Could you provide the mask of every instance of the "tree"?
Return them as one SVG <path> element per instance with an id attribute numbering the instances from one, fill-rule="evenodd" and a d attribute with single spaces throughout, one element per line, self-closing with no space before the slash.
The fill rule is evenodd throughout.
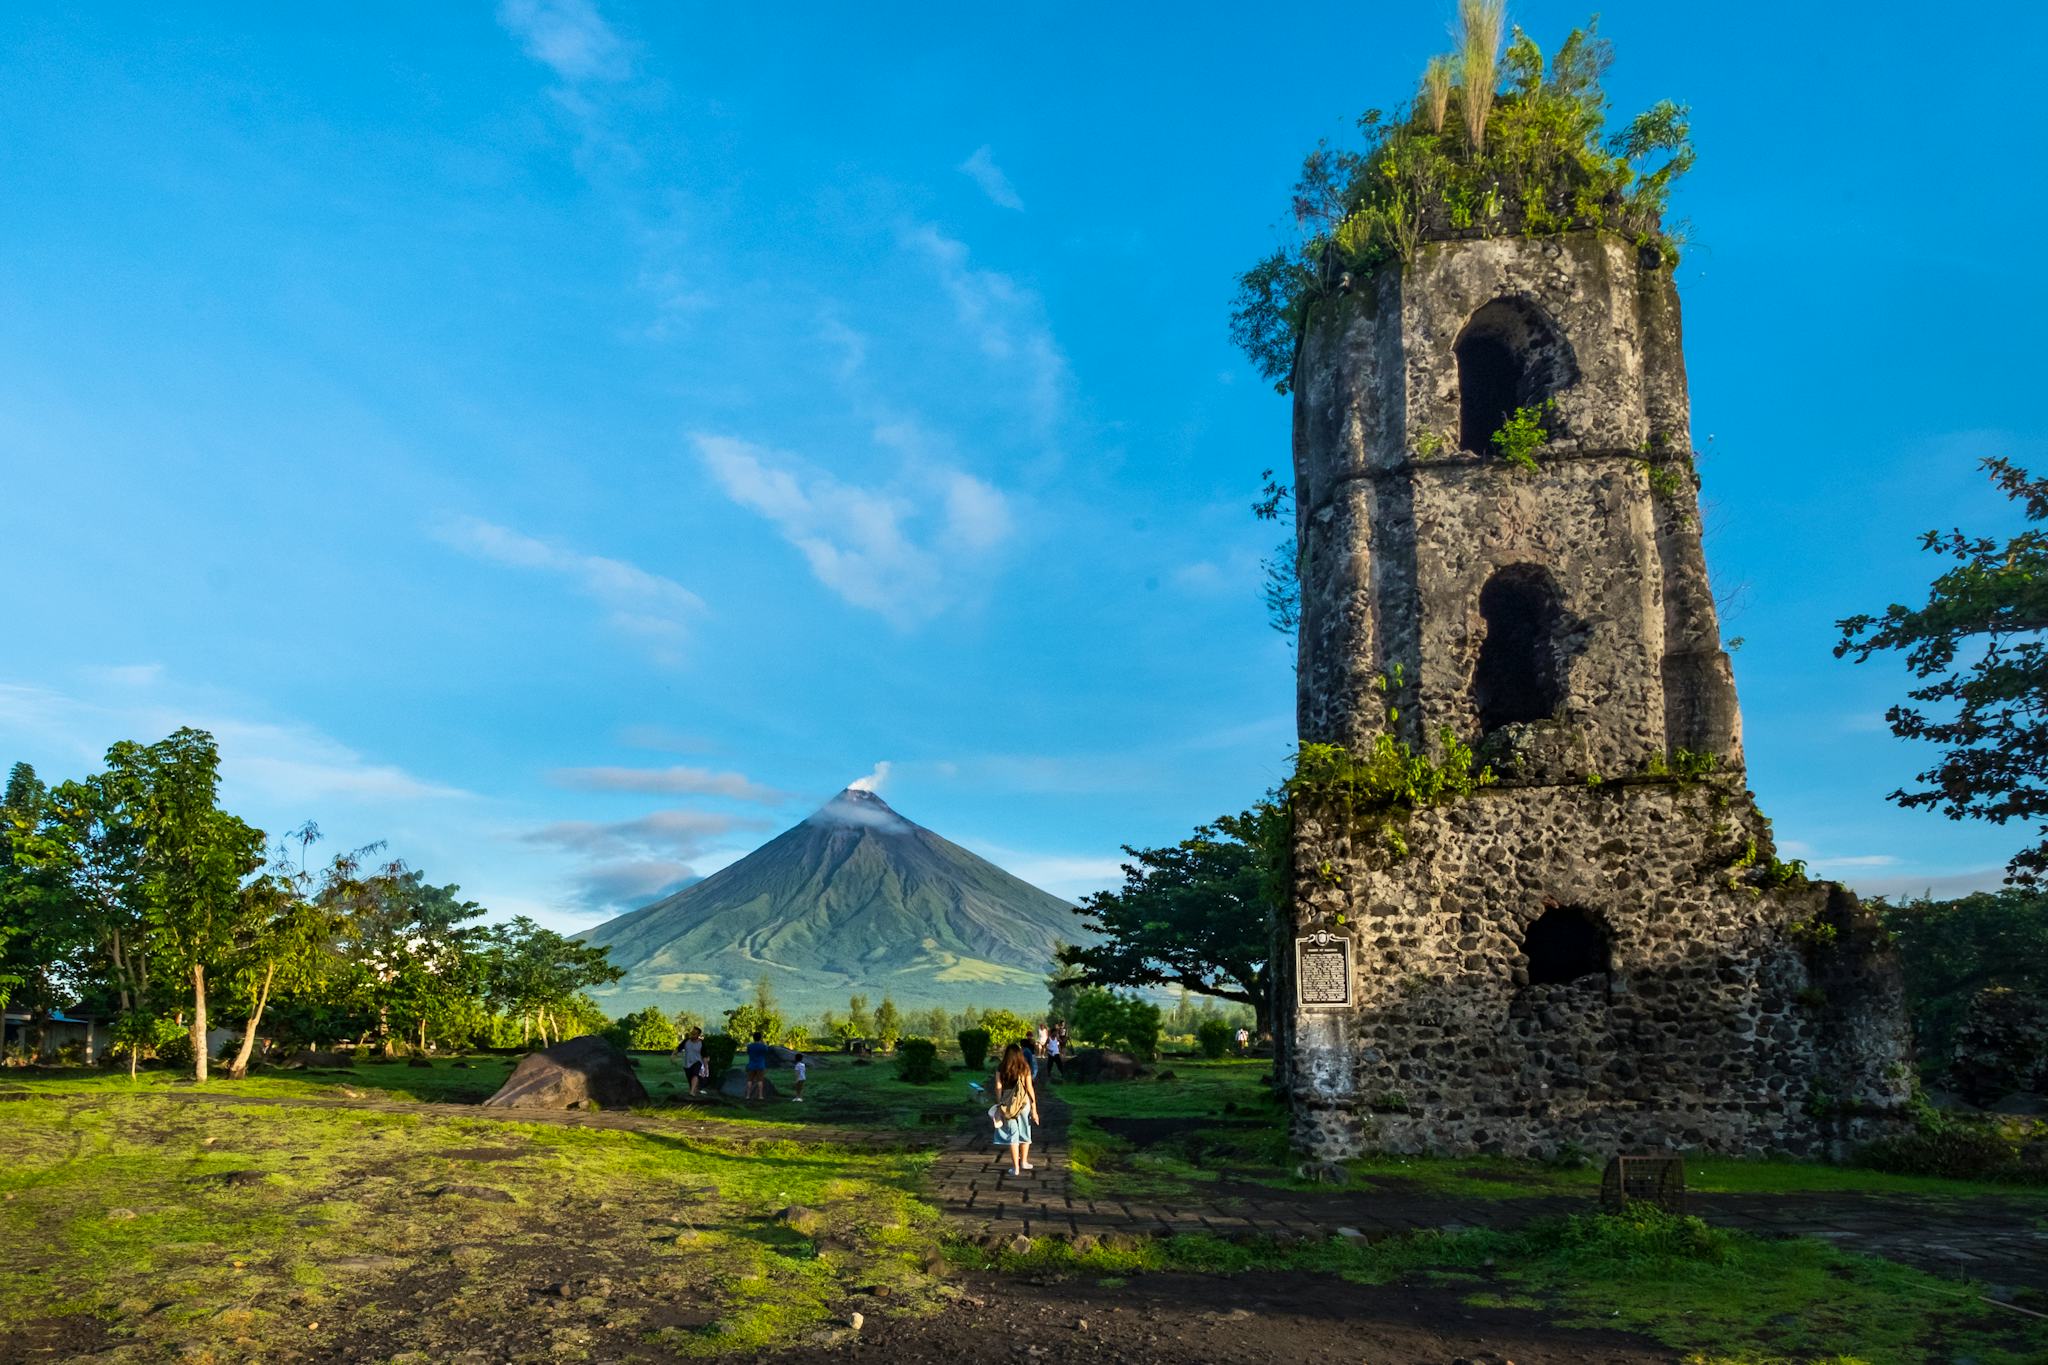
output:
<path id="1" fill-rule="evenodd" d="M 569 1026 L 588 1024 L 597 1007 L 581 992 L 619 979 L 625 972 L 610 963 L 608 948 L 570 939 L 544 928 L 525 916 L 517 916 L 508 924 L 491 928 L 481 976 L 491 1005 L 536 1027 L 545 1046 L 551 1026 L 558 1041 Z"/>
<path id="2" fill-rule="evenodd" d="M 874 1012 L 874 1038 L 880 1049 L 886 1052 L 894 1049 L 903 1032 L 900 1012 L 891 998 L 885 994 Z"/>
<path id="3" fill-rule="evenodd" d="M 1137 1057 L 1150 1058 L 1156 1054 L 1162 1015 L 1158 1007 L 1133 994 L 1090 987 L 1080 992 L 1076 1000 L 1071 1029 L 1080 1040 L 1104 1046 L 1119 1047 Z"/>
<path id="4" fill-rule="evenodd" d="M 1924 787 L 1894 790 L 1888 798 L 1907 808 L 1936 808 L 1953 819 L 1977 818 L 2001 825 L 2016 820 L 2036 825 L 2036 840 L 2010 860 L 2008 882 L 2039 887 L 2048 876 L 2048 638 L 2048 528 L 2048 484 L 2002 458 L 1983 462 L 1995 485 L 2023 507 L 2028 528 L 2007 539 L 1928 531 L 1921 547 L 1955 563 L 1933 580 L 1926 603 L 1915 609 L 1895 602 L 1880 616 L 1861 614 L 1842 619 L 1835 653 L 1862 663 L 1878 652 L 1901 651 L 1908 670 L 1927 684 L 1907 692 L 1914 705 L 1891 706 L 1885 718 L 1895 736 L 1944 746 L 1938 762 L 1915 778 Z"/>
<path id="5" fill-rule="evenodd" d="M 187 726 L 147 748 L 124 740 L 108 753 L 109 773 L 117 777 L 142 839 L 143 903 L 151 954 L 189 987 L 192 1010 L 189 1028 L 194 1055 L 194 1078 L 202 1083 L 208 1078 L 207 1023 L 209 969 L 226 958 L 234 943 L 248 904 L 243 895 L 244 880 L 263 865 L 264 834 L 218 807 L 219 755 L 211 735 Z"/>
<path id="6" fill-rule="evenodd" d="M 680 1036 L 673 1020 L 655 1007 L 620 1017 L 605 1031 L 605 1035 L 622 1049 L 641 1051 L 674 1051 L 679 1045 Z"/>
<path id="7" fill-rule="evenodd" d="M 1267 977 L 1277 902 L 1276 861 L 1284 861 L 1287 838 L 1286 813 L 1269 801 L 1240 815 L 1221 817 L 1173 847 L 1144 850 L 1126 845 L 1125 883 L 1121 890 L 1100 892 L 1086 899 L 1076 910 L 1100 937 L 1094 945 L 1062 948 L 1059 959 L 1089 985 L 1142 986 L 1173 983 L 1194 992 L 1250 1005 L 1263 1032 L 1269 1013 Z"/>
<path id="8" fill-rule="evenodd" d="M 243 1038 L 228 1071 L 231 1079 L 245 1076 L 274 990 L 304 991 L 318 983 L 323 955 L 346 923 L 333 908 L 304 893 L 310 877 L 281 868 L 245 887 L 246 911 L 242 919 L 243 935 L 229 960 L 227 981 L 244 1016 Z"/>

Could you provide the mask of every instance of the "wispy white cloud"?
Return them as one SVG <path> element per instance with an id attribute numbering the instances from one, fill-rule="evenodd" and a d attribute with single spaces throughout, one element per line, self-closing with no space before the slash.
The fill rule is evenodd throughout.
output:
<path id="1" fill-rule="evenodd" d="M 990 201 L 1000 207 L 1020 212 L 1024 210 L 1024 203 L 1008 176 L 993 160 L 991 148 L 985 143 L 956 168 L 971 178 Z"/>
<path id="2" fill-rule="evenodd" d="M 756 782 L 737 772 L 720 772 L 698 767 L 680 765 L 651 769 L 616 766 L 600 766 L 559 769 L 550 776 L 557 785 L 579 790 L 655 794 L 686 794 L 719 796 L 771 805 L 788 799 L 788 793 Z"/>
<path id="3" fill-rule="evenodd" d="M 738 831 L 767 828 L 767 821 L 712 812 L 662 810 L 629 819 L 609 822 L 574 820 L 558 821 L 523 833 L 521 841 L 567 853 L 584 861 L 569 878 L 575 898 L 590 909 L 626 908 L 658 897 L 697 877 L 696 861 L 718 849 L 726 836 Z"/>
<path id="4" fill-rule="evenodd" d="M 1988 867 L 1957 872 L 1893 873 L 1884 875 L 1850 872 L 1842 877 L 1860 894 L 1866 896 L 1882 896 L 1897 900 L 1919 899 L 1924 896 L 1940 899 L 1962 896 L 1972 892 L 1998 890 L 2004 883 L 2005 871 L 2004 867 Z"/>
<path id="5" fill-rule="evenodd" d="M 929 264 L 952 303 L 958 323 L 984 355 L 1015 374 L 1029 410 L 1041 427 L 1050 427 L 1061 415 L 1069 386 L 1069 365 L 1051 330 L 1041 298 L 1006 274 L 973 265 L 967 245 L 929 224 L 915 224 L 902 233 L 905 246 Z"/>
<path id="6" fill-rule="evenodd" d="M 627 46 L 589 0 L 502 0 L 497 13 L 500 24 L 518 40 L 528 56 L 550 68 L 564 82 L 614 82 L 626 79 L 632 71 L 631 55 Z"/>
<path id="7" fill-rule="evenodd" d="M 526 841 L 586 854 L 611 856 L 653 850 L 685 858 L 708 850 L 723 836 L 736 830 L 766 828 L 768 821 L 714 812 L 680 810 L 660 810 L 626 820 L 606 822 L 576 820 L 558 821 L 530 831 L 521 837 Z"/>
<path id="8" fill-rule="evenodd" d="M 1021 879 L 1071 901 L 1119 885 L 1123 882 L 1122 857 L 1096 854 L 1050 853 L 1016 849 L 985 841 L 962 840 L 964 846 Z"/>
<path id="9" fill-rule="evenodd" d="M 987 553 L 1009 537 L 1012 521 L 1002 492 L 958 470 L 928 471 L 915 493 L 847 484 L 795 457 L 731 437 L 699 433 L 692 438 L 701 459 L 721 489 L 737 503 L 767 519 L 803 555 L 817 579 L 848 602 L 879 613 L 902 626 L 929 617 L 949 605 L 948 571 L 964 558 Z"/>
<path id="10" fill-rule="evenodd" d="M 224 784 L 242 797 L 304 809 L 325 799 L 399 801 L 465 798 L 471 793 L 415 775 L 397 766 L 377 761 L 310 726 L 249 718 L 222 710 L 219 702 L 134 693 L 142 684 L 132 677 L 119 683 L 120 695 L 112 698 L 82 696 L 45 687 L 0 682 L 0 733 L 32 734 L 68 753 L 82 767 L 95 766 L 112 743 L 123 738 L 151 742 L 186 726 L 211 732 L 219 745 Z M 111 670 L 91 670 L 103 679 Z M 160 673 L 144 681 L 157 683 Z"/>
<path id="11" fill-rule="evenodd" d="M 584 596 L 601 605 L 611 626 L 647 640 L 661 660 L 674 662 L 690 621 L 704 612 L 705 604 L 695 593 L 672 580 L 620 560 L 573 551 L 471 516 L 452 520 L 435 529 L 438 539 L 483 561 L 507 567 L 539 571 L 562 577 Z"/>

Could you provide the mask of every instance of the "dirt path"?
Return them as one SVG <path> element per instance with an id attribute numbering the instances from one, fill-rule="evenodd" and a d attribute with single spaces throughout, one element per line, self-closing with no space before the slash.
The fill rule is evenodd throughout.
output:
<path id="1" fill-rule="evenodd" d="M 1058 1281 L 976 1275 L 963 1282 L 967 1297 L 939 1314 L 921 1318 L 868 1318 L 860 1332 L 836 1347 L 810 1347 L 774 1357 L 779 1365 L 840 1365 L 849 1360 L 870 1359 L 896 1365 L 961 1365 L 975 1361 L 1122 1362 L 1144 1365 L 1301 1365 L 1305 1362 L 1360 1362 L 1381 1365 L 1665 1365 L 1677 1356 L 1653 1341 L 1613 1331 L 1557 1328 L 1533 1312 L 1475 1307 L 1461 1302 L 1462 1291 L 1412 1286 L 1367 1287 L 1326 1276 L 1270 1273 L 1219 1276 L 1155 1273 L 1120 1282 Z"/>

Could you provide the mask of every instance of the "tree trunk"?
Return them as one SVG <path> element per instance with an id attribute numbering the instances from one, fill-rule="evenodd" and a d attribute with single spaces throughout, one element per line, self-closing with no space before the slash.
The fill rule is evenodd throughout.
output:
<path id="1" fill-rule="evenodd" d="M 266 965 L 266 972 L 253 1009 L 246 1023 L 243 1039 L 229 1071 L 230 1079 L 240 1079 L 246 1075 L 262 1016 L 265 1010 L 275 971 L 275 961 Z"/>
<path id="2" fill-rule="evenodd" d="M 138 1042 L 131 1041 L 129 1045 L 130 1060 L 129 1077 L 132 1084 L 137 1078 L 140 1046 Z"/>
<path id="3" fill-rule="evenodd" d="M 203 965 L 195 964 L 192 969 L 193 999 L 193 1018 L 191 1026 L 191 1036 L 194 1054 L 194 1077 L 196 1082 L 203 1083 L 208 1080 L 209 1060 L 206 1041 L 207 1026 L 205 970 Z"/>

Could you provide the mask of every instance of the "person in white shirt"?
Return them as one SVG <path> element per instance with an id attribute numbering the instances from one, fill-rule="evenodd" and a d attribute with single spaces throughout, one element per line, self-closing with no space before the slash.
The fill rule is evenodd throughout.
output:
<path id="1" fill-rule="evenodd" d="M 793 1062 L 793 1102 L 803 1102 L 803 1094 L 807 1073 L 807 1065 L 803 1053 L 796 1053 Z"/>

